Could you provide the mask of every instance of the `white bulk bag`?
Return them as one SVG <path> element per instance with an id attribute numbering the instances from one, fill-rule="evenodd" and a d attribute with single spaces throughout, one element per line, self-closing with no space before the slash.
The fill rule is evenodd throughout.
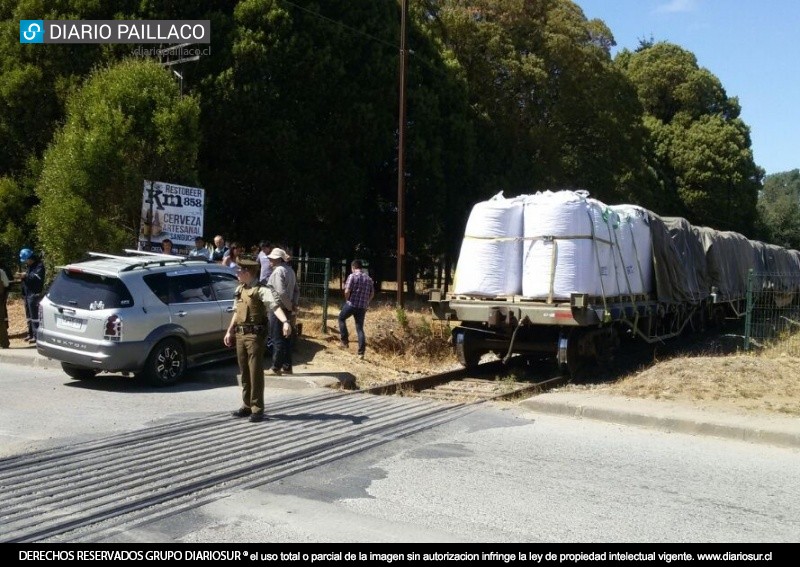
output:
<path id="1" fill-rule="evenodd" d="M 586 199 L 590 205 L 594 230 L 595 268 L 600 276 L 600 287 L 595 294 L 610 297 L 617 296 L 621 292 L 618 283 L 618 273 L 622 268 L 616 242 L 619 223 L 619 217 L 609 206 L 595 199 Z"/>
<path id="2" fill-rule="evenodd" d="M 477 203 L 473 208 L 468 219 L 459 257 L 454 285 L 454 293 L 460 295 L 480 295 L 485 296 L 518 295 L 521 290 L 521 267 L 523 198 L 505 199 L 501 192 L 488 201 Z"/>
<path id="3" fill-rule="evenodd" d="M 649 224 L 649 217 L 647 209 L 634 205 L 616 205 L 611 207 L 619 216 L 618 241 L 621 258 L 621 267 L 618 271 L 618 286 L 621 294 L 644 294 L 653 292 L 652 240 Z"/>
<path id="4" fill-rule="evenodd" d="M 604 216 L 607 207 L 597 200 L 589 199 L 587 191 L 559 191 L 541 193 L 527 198 L 524 209 L 522 287 L 523 296 L 538 299 L 568 299 L 572 293 L 585 293 L 595 296 L 617 296 L 616 274 L 612 249 L 613 229 Z"/>

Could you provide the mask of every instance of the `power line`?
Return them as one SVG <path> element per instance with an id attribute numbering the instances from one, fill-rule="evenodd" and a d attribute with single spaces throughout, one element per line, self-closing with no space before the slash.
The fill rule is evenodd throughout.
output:
<path id="1" fill-rule="evenodd" d="M 310 15 L 326 21 L 346 30 L 351 32 L 356 35 L 362 36 L 377 42 L 393 49 L 397 49 L 397 44 L 383 40 L 375 36 L 323 15 L 318 12 L 313 11 L 288 0 L 278 0 L 278 1 L 296 8 Z M 413 49 L 407 49 L 407 56 L 413 57 L 415 61 L 420 63 L 430 70 L 435 72 L 440 75 L 447 77 L 448 75 L 445 71 L 435 66 L 430 62 L 417 55 Z"/>
<path id="2" fill-rule="evenodd" d="M 351 32 L 358 35 L 361 35 L 389 47 L 396 48 L 396 44 L 388 42 L 377 37 L 352 27 L 314 11 L 308 9 L 288 0 L 278 0 L 281 2 L 292 6 L 311 15 L 334 24 Z"/>

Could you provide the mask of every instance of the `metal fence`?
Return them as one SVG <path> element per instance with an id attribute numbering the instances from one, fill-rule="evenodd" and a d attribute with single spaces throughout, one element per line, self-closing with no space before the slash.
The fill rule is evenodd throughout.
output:
<path id="1" fill-rule="evenodd" d="M 787 354 L 794 356 L 800 355 L 800 274 L 758 273 L 750 271 L 748 280 L 744 346 L 746 350 L 754 346 L 760 347 L 780 344 Z"/>
<path id="2" fill-rule="evenodd" d="M 309 303 L 321 304 L 322 308 L 321 325 L 321 330 L 323 334 L 327 333 L 327 316 L 329 297 L 329 290 L 331 275 L 331 262 L 329 258 L 319 258 L 302 257 L 294 259 L 296 275 L 300 291 L 300 299 Z"/>

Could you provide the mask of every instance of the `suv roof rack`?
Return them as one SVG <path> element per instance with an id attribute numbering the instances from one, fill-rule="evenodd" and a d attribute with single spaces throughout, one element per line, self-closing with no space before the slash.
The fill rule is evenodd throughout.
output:
<path id="1" fill-rule="evenodd" d="M 124 249 L 123 251 L 130 255 L 126 256 L 105 253 L 93 252 L 87 252 L 90 257 L 113 259 L 129 259 L 136 256 L 142 256 L 141 261 L 129 264 L 119 270 L 121 272 L 129 271 L 136 268 L 145 267 L 151 265 L 159 265 L 163 266 L 169 263 L 173 263 L 181 265 L 188 263 L 209 263 L 204 258 L 184 257 L 131 249 Z"/>

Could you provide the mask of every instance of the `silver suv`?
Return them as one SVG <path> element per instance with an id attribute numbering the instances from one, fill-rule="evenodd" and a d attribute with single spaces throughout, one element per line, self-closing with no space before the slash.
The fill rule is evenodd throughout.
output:
<path id="1" fill-rule="evenodd" d="M 74 379 L 89 379 L 102 371 L 139 375 L 153 385 L 164 386 L 176 383 L 190 367 L 235 356 L 234 350 L 223 346 L 223 336 L 232 316 L 237 277 L 230 268 L 202 260 L 127 250 L 128 256 L 90 253 L 90 259 L 62 267 L 40 304 L 37 350 L 41 355 L 61 362 L 63 370 Z"/>

